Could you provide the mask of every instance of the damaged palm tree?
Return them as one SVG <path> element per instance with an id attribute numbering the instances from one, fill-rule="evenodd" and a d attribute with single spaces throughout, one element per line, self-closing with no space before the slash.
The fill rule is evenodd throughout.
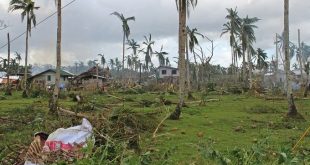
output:
<path id="1" fill-rule="evenodd" d="M 8 59 L 7 64 L 8 62 L 7 67 L 7 88 L 5 94 L 5 95 L 9 95 L 11 96 L 12 94 L 10 80 L 9 76 L 10 78 L 10 57 L 11 59 L 10 54 L 10 37 L 9 33 L 7 33 L 8 45 Z"/>
<path id="2" fill-rule="evenodd" d="M 190 72 L 189 74 L 190 67 L 189 56 L 189 52 L 193 54 L 194 56 L 195 67 L 194 68 L 196 81 L 197 89 L 199 88 L 198 71 L 199 71 L 198 66 L 197 60 L 195 52 L 195 49 L 194 49 L 196 45 L 199 45 L 199 40 L 198 42 L 197 36 L 199 36 L 203 38 L 205 38 L 206 37 L 202 34 L 198 32 L 197 28 L 191 29 L 187 26 L 187 36 L 186 49 L 187 67 L 187 82 L 190 82 Z M 189 86 L 187 88 L 188 92 L 188 98 L 192 98 L 189 96 L 191 96 L 190 87 L 190 83 L 186 84 Z"/>
<path id="3" fill-rule="evenodd" d="M 309 84 L 309 76 L 310 66 L 309 68 L 310 62 L 307 62 L 307 64 L 305 64 L 304 69 L 306 70 L 304 70 L 306 74 L 306 79 L 305 83 L 306 81 L 305 86 L 304 93 L 304 97 L 307 97 L 308 96 Z"/>
<path id="4" fill-rule="evenodd" d="M 128 40 L 130 33 L 130 28 L 128 24 L 129 21 L 135 21 L 135 17 L 134 16 L 126 18 L 123 14 L 117 12 L 113 12 L 112 14 L 111 12 L 111 15 L 115 15 L 116 16 L 120 19 L 122 23 L 123 33 L 123 49 L 122 66 L 122 80 L 124 79 L 124 75 L 123 71 L 124 73 L 125 59 L 125 48 L 126 40 Z"/>
<path id="5" fill-rule="evenodd" d="M 57 16 L 58 20 L 57 25 L 57 42 L 56 59 L 57 63 L 56 70 L 55 85 L 53 94 L 52 98 L 52 102 L 50 106 L 50 112 L 55 113 L 56 113 L 57 109 L 59 93 L 60 77 L 61 58 L 61 0 L 56 0 L 57 8 Z"/>
<path id="6" fill-rule="evenodd" d="M 187 18 L 186 14 L 189 13 L 189 7 L 192 6 L 193 8 L 197 6 L 197 0 L 176 0 L 177 9 L 179 14 L 179 60 L 178 64 L 179 70 L 179 102 L 174 112 L 171 114 L 170 119 L 174 119 L 175 120 L 179 119 L 181 112 L 182 105 L 184 104 L 185 83 L 186 72 L 185 61 L 185 55 L 186 39 L 187 33 L 186 26 L 186 22 Z"/>
<path id="7" fill-rule="evenodd" d="M 298 114 L 297 109 L 294 103 L 294 100 L 292 90 L 291 79 L 290 70 L 290 66 L 289 41 L 289 0 L 284 0 L 284 45 L 285 63 L 286 82 L 287 97 L 288 103 L 288 111 L 287 116 L 290 117 L 294 117 Z"/>
<path id="8" fill-rule="evenodd" d="M 32 23 L 35 27 L 36 25 L 36 16 L 34 12 L 34 11 L 39 9 L 39 7 L 35 6 L 35 2 L 32 0 L 11 0 L 10 3 L 9 11 L 21 10 L 22 11 L 21 15 L 22 23 L 25 17 L 26 17 L 26 41 L 25 60 L 24 81 L 24 86 L 23 97 L 27 97 L 28 96 L 27 85 L 28 67 L 28 39 L 29 35 L 31 36 Z"/>

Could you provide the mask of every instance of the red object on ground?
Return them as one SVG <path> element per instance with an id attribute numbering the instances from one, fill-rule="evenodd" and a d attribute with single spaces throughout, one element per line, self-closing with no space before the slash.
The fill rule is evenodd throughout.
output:
<path id="1" fill-rule="evenodd" d="M 74 147 L 70 144 L 65 144 L 60 141 L 47 141 L 46 140 L 45 145 L 49 147 L 50 151 L 64 150 L 66 151 L 74 149 L 72 148 Z"/>

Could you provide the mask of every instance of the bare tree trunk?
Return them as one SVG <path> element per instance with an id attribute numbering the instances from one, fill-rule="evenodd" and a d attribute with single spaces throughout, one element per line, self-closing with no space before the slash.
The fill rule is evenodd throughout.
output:
<path id="1" fill-rule="evenodd" d="M 194 51 L 194 55 L 193 53 L 194 57 L 195 65 L 195 71 L 196 85 L 196 89 L 199 89 L 199 67 L 197 61 L 196 55 Z"/>
<path id="2" fill-rule="evenodd" d="M 139 86 L 142 82 L 142 78 L 141 80 L 142 74 L 141 70 L 142 66 L 142 64 L 139 59 Z"/>
<path id="3" fill-rule="evenodd" d="M 170 119 L 178 120 L 181 114 L 181 110 L 184 103 L 184 99 L 185 83 L 185 75 L 186 77 L 185 68 L 185 61 L 186 33 L 186 14 L 187 4 L 185 0 L 178 0 L 179 2 L 179 63 L 178 61 L 179 69 L 179 102 L 174 112 L 170 115 Z"/>
<path id="4" fill-rule="evenodd" d="M 249 72 L 249 88 L 252 89 L 252 66 L 251 55 L 249 47 L 249 43 L 248 38 L 247 36 L 247 54 L 248 58 Z"/>
<path id="5" fill-rule="evenodd" d="M 18 77 L 20 74 L 18 73 L 20 73 L 19 69 L 20 71 L 20 60 L 18 60 L 18 64 L 17 73 Z"/>
<path id="6" fill-rule="evenodd" d="M 234 77 L 235 73 L 235 67 L 234 69 L 235 63 L 234 56 L 235 56 L 233 47 L 231 45 L 231 54 L 232 62 L 231 67 L 232 67 L 231 71 L 232 73 L 232 77 Z"/>
<path id="7" fill-rule="evenodd" d="M 123 39 L 123 55 L 122 64 L 122 68 L 121 79 L 123 82 L 124 84 L 124 73 L 125 59 L 125 35 L 126 35 L 124 30 Z"/>
<path id="8" fill-rule="evenodd" d="M 5 94 L 8 95 L 12 95 L 11 91 L 10 80 L 10 37 L 9 33 L 7 33 L 8 45 L 8 63 L 6 73 L 7 71 L 7 90 Z"/>
<path id="9" fill-rule="evenodd" d="M 298 52 L 299 64 L 300 68 L 298 69 L 300 69 L 301 77 L 301 82 L 302 86 L 303 86 L 305 82 L 304 83 L 303 73 L 303 69 L 302 54 L 301 44 L 300 37 L 300 29 L 298 29 Z"/>
<path id="10" fill-rule="evenodd" d="M 235 82 L 236 84 L 237 82 L 237 70 L 235 68 L 236 64 L 235 57 L 235 50 L 233 46 L 231 44 L 231 53 L 232 63 L 231 67 L 232 77 L 231 77 Z M 233 34 L 234 33 L 231 33 L 231 37 Z"/>
<path id="11" fill-rule="evenodd" d="M 307 77 L 305 83 L 304 93 L 303 96 L 306 97 L 308 96 L 309 84 L 309 74 L 307 74 Z"/>
<path id="12" fill-rule="evenodd" d="M 286 81 L 287 95 L 288 107 L 288 111 L 287 115 L 290 116 L 295 116 L 297 115 L 297 111 L 294 101 L 291 83 L 290 67 L 289 48 L 289 0 L 284 0 L 284 45 L 285 61 L 285 65 Z"/>
<path id="13" fill-rule="evenodd" d="M 179 63 L 180 73 L 179 92 L 179 101 L 180 105 L 182 105 L 184 101 L 185 77 L 185 57 L 186 31 L 186 10 L 187 5 L 184 0 L 180 0 L 182 4 L 180 8 L 181 9 L 179 15 L 180 13 L 179 34 Z"/>
<path id="14" fill-rule="evenodd" d="M 28 44 L 29 30 L 30 26 L 28 25 L 32 22 L 29 22 L 29 14 L 27 11 L 27 26 L 26 30 L 27 28 L 26 33 L 26 43 L 25 58 L 25 63 L 24 78 L 24 84 L 23 97 L 28 97 L 27 81 L 28 77 Z"/>
<path id="15" fill-rule="evenodd" d="M 187 76 L 186 74 L 187 82 L 187 94 L 188 96 L 191 90 L 191 85 L 190 81 L 191 83 L 190 79 L 191 81 L 190 72 L 190 66 L 189 53 L 188 38 L 187 34 L 186 37 L 186 60 L 187 58 L 186 63 L 186 72 Z"/>
<path id="16" fill-rule="evenodd" d="M 207 63 L 203 63 L 202 65 L 203 69 L 202 67 L 203 74 L 202 72 L 203 82 L 201 82 L 205 84 L 203 84 L 204 88 L 204 91 L 207 91 L 208 89 L 209 77 L 207 71 L 208 64 Z"/>
<path id="17" fill-rule="evenodd" d="M 304 92 L 304 97 L 307 97 L 308 95 L 309 85 L 310 87 L 309 82 L 309 71 L 310 67 L 309 69 L 310 62 L 306 62 L 308 63 L 305 65 L 306 78 Z"/>
<path id="18" fill-rule="evenodd" d="M 62 22 L 61 17 L 61 0 L 57 0 L 57 41 L 56 63 L 57 61 L 56 67 L 56 71 L 55 84 L 52 101 L 52 105 L 50 107 L 50 112 L 55 113 L 57 112 L 58 100 L 59 94 L 60 88 L 59 90 L 60 82 L 61 62 L 61 25 Z"/>
<path id="19" fill-rule="evenodd" d="M 240 76 L 238 66 L 238 55 L 236 52 L 234 56 L 235 67 L 234 70 L 235 68 L 236 78 L 235 76 L 235 80 L 237 83 Z"/>
<path id="20" fill-rule="evenodd" d="M 246 66 L 246 62 L 245 58 L 246 54 L 246 49 L 243 45 L 243 52 L 242 56 L 243 56 L 242 68 L 242 72 L 243 86 L 244 88 L 247 87 L 247 81 Z"/>
<path id="21" fill-rule="evenodd" d="M 279 55 L 278 50 L 279 52 L 278 43 L 278 37 L 276 33 L 276 54 L 275 69 L 275 75 L 274 73 L 275 79 L 275 83 L 277 83 L 278 77 L 278 61 Z"/>
<path id="22" fill-rule="evenodd" d="M 236 57 L 236 53 L 233 52 L 233 58 L 232 56 L 233 60 L 233 65 L 232 72 L 235 77 L 235 81 L 237 82 L 237 66 Z"/>

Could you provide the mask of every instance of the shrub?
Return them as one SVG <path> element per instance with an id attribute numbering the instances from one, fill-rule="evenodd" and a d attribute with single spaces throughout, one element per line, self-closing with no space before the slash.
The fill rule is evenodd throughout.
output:
<path id="1" fill-rule="evenodd" d="M 4 96 L 0 96 L 0 100 L 5 100 L 8 99 Z"/>
<path id="2" fill-rule="evenodd" d="M 67 97 L 67 95 L 65 91 L 60 91 L 59 95 L 59 99 L 66 99 Z"/>
<path id="3" fill-rule="evenodd" d="M 29 94 L 30 97 L 34 98 L 41 97 L 50 96 L 50 95 L 47 91 L 39 89 L 32 89 Z"/>
<path id="4" fill-rule="evenodd" d="M 198 143 L 198 150 L 200 151 L 202 158 L 209 160 L 213 160 L 219 164 L 225 165 L 230 164 L 244 165 L 255 164 L 261 164 L 261 165 L 270 163 L 275 164 L 276 161 L 278 165 L 279 164 L 309 164 L 310 162 L 309 155 L 310 153 L 305 150 L 295 153 L 291 149 L 283 147 L 277 150 L 272 150 L 269 143 L 268 136 L 259 140 L 249 148 L 235 148 L 228 152 L 222 153 L 215 149 L 212 142 L 208 142 L 207 144 L 203 143 Z"/>
<path id="5" fill-rule="evenodd" d="M 208 91 L 211 91 L 209 92 L 214 91 L 215 91 L 216 85 L 216 83 L 208 83 L 207 85 Z"/>
<path id="6" fill-rule="evenodd" d="M 241 88 L 237 86 L 230 86 L 232 87 L 228 87 L 227 91 L 232 94 L 241 94 L 242 92 L 242 88 Z"/>

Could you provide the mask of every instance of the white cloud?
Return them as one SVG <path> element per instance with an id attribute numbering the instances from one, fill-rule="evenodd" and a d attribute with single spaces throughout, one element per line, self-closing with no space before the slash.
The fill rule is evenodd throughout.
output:
<path id="1" fill-rule="evenodd" d="M 168 52 L 170 58 L 177 56 L 177 51 L 178 17 L 174 0 L 133 0 L 129 1 L 119 0 L 110 1 L 94 0 L 89 1 L 83 0 L 78 0 L 63 10 L 63 64 L 72 64 L 76 61 L 86 61 L 92 59 L 96 59 L 98 53 L 104 53 L 107 59 L 116 57 L 121 58 L 122 48 L 122 34 L 121 23 L 116 17 L 109 14 L 114 11 L 122 12 L 126 16 L 136 16 L 136 21 L 130 23 L 132 33 L 131 37 L 140 42 L 144 41 L 143 36 L 151 33 L 156 43 L 154 49 L 158 51 L 163 43 L 164 49 Z M 275 33 L 281 33 L 283 25 L 283 0 L 225 0 L 219 1 L 199 0 L 197 8 L 191 12 L 190 19 L 188 23 L 190 27 L 195 27 L 215 41 L 217 45 L 212 63 L 227 66 L 230 64 L 230 48 L 228 44 L 228 36 L 220 37 L 222 26 L 225 22 L 226 8 L 231 8 L 238 7 L 239 15 L 244 18 L 247 14 L 251 17 L 255 16 L 262 19 L 257 24 L 259 28 L 256 30 L 257 42 L 255 46 L 267 50 L 267 52 L 274 52 L 273 38 Z M 56 20 L 55 16 L 49 20 L 33 29 L 30 41 L 30 63 L 55 63 L 56 35 Z M 307 0 L 290 1 L 291 40 L 296 41 L 297 37 L 297 29 L 300 28 L 302 32 L 302 40 L 306 42 L 310 42 L 310 32 L 307 30 L 310 26 L 308 19 L 310 4 Z M 0 18 L 8 22 L 10 26 L 9 31 L 11 34 L 12 38 L 25 31 L 25 23 L 21 23 L 19 12 L 9 13 L 7 12 L 9 0 L 0 0 Z M 41 7 L 36 13 L 38 22 L 56 10 L 54 1 L 36 0 L 36 5 Z M 24 55 L 25 43 L 25 37 L 23 36 L 11 44 L 12 50 L 20 52 Z M 6 31 L 0 31 L 0 46 L 6 43 Z M 8 49 L 4 48 L 0 50 L 0 56 L 5 56 Z M 64 5 L 72 0 L 63 0 Z M 207 44 L 205 40 L 200 42 Z M 156 56 L 152 60 L 157 61 Z"/>
<path id="2" fill-rule="evenodd" d="M 3 10 L 8 10 L 9 2 L 8 0 L 3 0 L 1 1 L 0 2 L 0 9 Z"/>

